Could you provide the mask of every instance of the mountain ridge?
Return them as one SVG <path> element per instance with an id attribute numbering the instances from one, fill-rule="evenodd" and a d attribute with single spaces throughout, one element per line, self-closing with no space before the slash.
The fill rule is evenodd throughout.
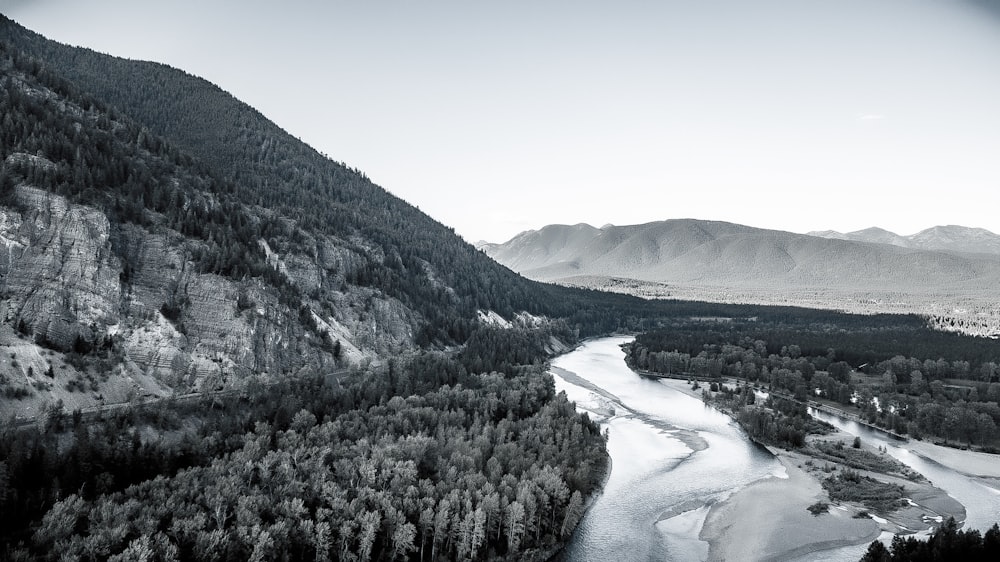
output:
<path id="1" fill-rule="evenodd" d="M 878 227 L 872 227 L 862 230 L 845 233 L 830 230 L 826 231 L 811 231 L 809 235 L 826 238 L 888 244 L 908 248 L 927 250 L 949 251 L 973 254 L 1000 254 L 1000 236 L 986 229 L 956 225 L 938 225 L 920 231 L 914 234 L 904 236 Z"/>

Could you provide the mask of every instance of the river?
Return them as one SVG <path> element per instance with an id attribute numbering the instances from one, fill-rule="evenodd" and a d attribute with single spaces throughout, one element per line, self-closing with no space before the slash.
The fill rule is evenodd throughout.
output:
<path id="1" fill-rule="evenodd" d="M 708 545 L 697 537 L 710 505 L 729 496 L 734 491 L 761 478 L 784 475 L 784 468 L 766 451 L 749 441 L 735 423 L 727 416 L 693 398 L 655 381 L 637 376 L 625 364 L 621 345 L 631 338 L 619 337 L 588 341 L 577 350 L 552 361 L 557 390 L 565 391 L 569 398 L 600 421 L 609 434 L 608 447 L 613 466 L 603 493 L 595 499 L 566 550 L 565 560 L 698 560 L 707 558 Z"/>
<path id="2" fill-rule="evenodd" d="M 626 366 L 621 345 L 631 340 L 628 336 L 591 340 L 551 363 L 556 386 L 606 429 L 612 468 L 603 492 L 596 497 L 567 548 L 562 559 L 574 561 L 633 560 L 706 560 L 709 545 L 697 538 L 710 506 L 753 482 L 770 477 L 785 477 L 783 466 L 765 450 L 752 443 L 728 416 L 657 380 L 639 377 Z M 984 529 L 1000 518 L 1000 492 L 980 482 L 910 451 L 905 444 L 860 425 L 820 412 L 818 416 L 874 446 L 885 446 L 890 454 L 920 472 L 967 507 L 969 527 Z M 799 561 L 858 561 L 867 544 L 812 553 Z"/>

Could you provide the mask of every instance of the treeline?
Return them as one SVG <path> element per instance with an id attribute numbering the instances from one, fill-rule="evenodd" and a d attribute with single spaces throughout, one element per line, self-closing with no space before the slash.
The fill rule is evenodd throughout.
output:
<path id="1" fill-rule="evenodd" d="M 406 362 L 393 361 L 375 372 L 358 373 L 340 384 L 311 379 L 257 387 L 241 396 L 205 397 L 203 402 L 133 410 L 90 424 L 56 414 L 40 429 L 6 429 L 0 440 L 0 505 L 6 560 L 133 560 L 137 559 L 186 560 L 403 560 L 516 558 L 542 557 L 569 537 L 583 511 L 583 500 L 596 486 L 605 467 L 604 441 L 597 426 L 554 390 L 553 380 L 539 367 L 520 368 L 511 373 L 470 373 L 458 358 L 441 353 L 426 353 Z"/>
<path id="2" fill-rule="evenodd" d="M 909 370 L 889 362 L 898 357 L 919 358 L 920 363 L 910 368 L 925 370 L 924 374 L 932 379 L 965 378 L 976 380 L 996 380 L 1000 374 L 1000 341 L 938 331 L 927 326 L 926 320 L 912 315 L 854 315 L 832 312 L 757 306 L 750 314 L 719 319 L 678 318 L 656 330 L 640 335 L 636 342 L 648 352 L 675 351 L 693 360 L 704 351 L 717 350 L 726 345 L 741 345 L 765 359 L 773 355 L 805 358 L 820 370 L 824 370 L 828 362 L 844 362 L 855 367 L 868 364 L 867 372 L 881 374 L 893 367 L 896 374 L 909 375 Z"/>
<path id="3" fill-rule="evenodd" d="M 845 315 L 842 321 L 834 314 L 821 323 L 807 317 L 795 321 L 786 316 L 779 320 L 769 317 L 770 309 L 761 308 L 758 317 L 706 321 L 688 318 L 665 321 L 664 327 L 641 334 L 628 349 L 627 362 L 637 369 L 661 373 L 687 374 L 713 378 L 732 377 L 768 385 L 802 400 L 822 398 L 855 410 L 867 421 L 898 433 L 962 442 L 993 450 L 1000 442 L 1000 384 L 997 380 L 1000 361 L 1000 341 L 937 332 L 911 324 L 910 317 L 889 316 L 869 317 L 870 326 Z M 943 355 L 903 356 L 899 350 L 922 350 Z M 973 361 L 957 353 L 968 352 Z M 850 363 L 864 358 L 866 363 Z"/>
<path id="4" fill-rule="evenodd" d="M 966 562 L 988 562 L 1000 559 L 1000 528 L 996 523 L 984 533 L 974 529 L 960 530 L 954 518 L 949 518 L 942 526 L 935 530 L 926 541 L 911 537 L 895 536 L 889 548 L 879 541 L 873 541 L 860 562 L 947 562 L 959 560 Z"/>

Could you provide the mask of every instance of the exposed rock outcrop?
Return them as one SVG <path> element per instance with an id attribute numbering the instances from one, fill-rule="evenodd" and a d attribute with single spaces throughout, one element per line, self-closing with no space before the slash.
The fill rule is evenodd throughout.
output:
<path id="1" fill-rule="evenodd" d="M 114 400 L 235 387 L 252 374 L 274 377 L 332 372 L 380 353 L 411 347 L 416 319 L 404 305 L 371 289 L 346 285 L 344 274 L 362 260 L 334 239 L 311 240 L 314 252 L 281 256 L 261 240 L 270 264 L 305 296 L 299 310 L 291 309 L 271 285 L 256 277 L 240 280 L 199 272 L 191 256 L 200 243 L 167 228 L 112 223 L 102 211 L 28 185 L 17 186 L 14 206 L 0 208 L 0 290 L 5 298 L 0 313 L 9 328 L 0 334 L 0 343 L 21 359 L 16 370 L 8 363 L 4 375 L 6 388 L 23 388 L 18 415 L 35 415 L 45 403 L 61 399 L 66 406 L 87 407 Z M 52 362 L 63 367 L 49 372 Z M 313 322 L 301 321 L 305 313 Z"/>

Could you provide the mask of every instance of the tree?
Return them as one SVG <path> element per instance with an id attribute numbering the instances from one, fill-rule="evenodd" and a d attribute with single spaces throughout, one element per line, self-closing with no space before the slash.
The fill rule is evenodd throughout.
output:
<path id="1" fill-rule="evenodd" d="M 392 554 L 392 561 L 398 558 L 405 559 L 408 553 L 415 549 L 414 542 L 416 534 L 416 529 L 413 524 L 406 522 L 396 526 L 391 538 Z"/>
<path id="2" fill-rule="evenodd" d="M 525 510 L 522 504 L 518 501 L 514 501 L 507 507 L 506 524 L 506 530 L 508 553 L 511 554 L 518 552 L 525 530 Z"/>
<path id="3" fill-rule="evenodd" d="M 339 535 L 340 559 L 345 560 L 349 559 L 351 543 L 354 536 L 356 525 L 355 521 L 346 518 L 341 524 L 339 528 Z"/>
<path id="4" fill-rule="evenodd" d="M 470 540 L 470 554 L 472 558 L 476 558 L 479 550 L 486 541 L 487 536 L 486 529 L 486 514 L 482 507 L 477 507 L 473 514 L 473 525 Z"/>
<path id="5" fill-rule="evenodd" d="M 583 513 L 583 501 L 579 490 L 575 490 L 571 496 L 568 504 L 566 508 L 564 517 L 560 533 L 561 537 L 568 537 L 576 526 Z"/>
<path id="6" fill-rule="evenodd" d="M 892 559 L 889 551 L 884 544 L 877 540 L 875 540 L 870 545 L 860 562 L 891 562 Z"/>
<path id="7" fill-rule="evenodd" d="M 121 553 L 108 558 L 108 562 L 152 562 L 155 555 L 148 535 L 142 535 L 131 542 L 127 548 Z"/>
<path id="8" fill-rule="evenodd" d="M 326 521 L 320 521 L 314 525 L 313 538 L 313 545 L 316 551 L 315 558 L 315 562 L 328 562 L 330 559 L 329 554 L 332 543 L 331 538 L 331 529 L 330 524 Z"/>
<path id="9" fill-rule="evenodd" d="M 437 558 L 437 547 L 447 539 L 449 524 L 451 519 L 450 515 L 451 505 L 448 499 L 440 499 L 437 510 L 435 514 L 433 532 L 431 555 L 432 560 Z"/>
<path id="10" fill-rule="evenodd" d="M 376 511 L 366 511 L 361 514 L 359 519 L 358 550 L 358 557 L 362 562 L 366 562 L 370 559 L 375 540 L 381 521 L 381 515 Z"/>
<path id="11" fill-rule="evenodd" d="M 86 502 L 74 493 L 63 500 L 56 503 L 43 519 L 41 525 L 35 533 L 35 541 L 40 544 L 51 545 L 66 539 L 74 533 L 78 522 L 87 507 Z"/>
<path id="12" fill-rule="evenodd" d="M 432 534 L 434 526 L 434 511 L 430 506 L 421 511 L 419 519 L 420 535 L 421 539 L 420 548 L 420 556 L 421 562 L 424 558 L 424 549 L 428 534 Z"/>

